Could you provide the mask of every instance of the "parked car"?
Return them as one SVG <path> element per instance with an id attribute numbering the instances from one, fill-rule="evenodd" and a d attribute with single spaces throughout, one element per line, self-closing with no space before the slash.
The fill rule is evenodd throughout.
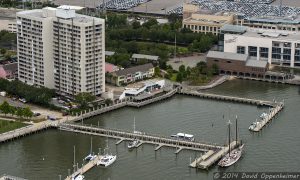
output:
<path id="1" fill-rule="evenodd" d="M 34 112 L 34 116 L 36 116 L 36 117 L 41 115 L 42 114 L 38 112 Z"/>
<path id="2" fill-rule="evenodd" d="M 53 116 L 51 115 L 48 115 L 47 118 L 49 120 L 55 121 L 57 119 Z"/>
<path id="3" fill-rule="evenodd" d="M 3 92 L 0 92 L 0 95 L 4 97 L 6 96 L 6 92 L 5 91 L 1 91 Z"/>
<path id="4" fill-rule="evenodd" d="M 19 98 L 19 101 L 23 103 L 27 103 L 26 99 L 24 98 Z"/>

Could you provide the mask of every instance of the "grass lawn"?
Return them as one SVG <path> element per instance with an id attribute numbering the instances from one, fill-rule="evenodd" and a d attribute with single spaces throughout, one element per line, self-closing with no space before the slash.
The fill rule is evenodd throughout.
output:
<path id="1" fill-rule="evenodd" d="M 171 76 L 170 80 L 176 82 L 177 74 L 178 73 L 172 73 L 172 78 Z"/>
<path id="2" fill-rule="evenodd" d="M 25 124 L 20 122 L 16 122 L 3 120 L 0 119 L 0 134 L 6 132 L 16 129 L 26 126 L 28 125 Z"/>

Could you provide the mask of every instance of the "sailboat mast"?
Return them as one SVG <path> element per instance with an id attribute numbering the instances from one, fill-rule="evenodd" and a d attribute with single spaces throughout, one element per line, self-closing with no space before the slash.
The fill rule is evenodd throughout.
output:
<path id="1" fill-rule="evenodd" d="M 91 138 L 91 145 L 90 150 L 90 154 L 92 154 L 92 136 Z"/>
<path id="2" fill-rule="evenodd" d="M 135 116 L 134 118 L 133 131 L 134 133 L 135 131 L 135 127 L 136 129 L 135 124 Z"/>
<path id="3" fill-rule="evenodd" d="M 230 145 L 230 121 L 229 119 L 228 128 L 229 135 L 228 139 L 229 153 L 229 155 L 231 150 Z"/>
<path id="4" fill-rule="evenodd" d="M 237 121 L 237 114 L 236 116 L 236 144 L 238 141 L 238 134 Z"/>
<path id="5" fill-rule="evenodd" d="M 74 152 L 74 156 L 73 159 L 74 157 L 73 162 L 74 174 L 76 171 L 76 165 L 75 160 L 76 162 L 75 157 L 75 145 L 73 150 Z"/>

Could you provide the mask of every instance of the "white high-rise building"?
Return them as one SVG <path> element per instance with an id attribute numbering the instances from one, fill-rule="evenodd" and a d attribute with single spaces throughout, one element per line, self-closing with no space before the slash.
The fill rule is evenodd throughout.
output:
<path id="1" fill-rule="evenodd" d="M 19 80 L 31 85 L 43 86 L 54 89 L 60 94 L 66 96 L 73 96 L 80 92 L 88 92 L 95 95 L 99 95 L 105 91 L 105 73 L 104 69 L 105 59 L 105 23 L 103 19 L 77 14 L 74 9 L 58 9 L 49 7 L 41 9 L 18 12 L 17 17 L 18 43 L 18 53 L 19 71 L 18 75 Z"/>

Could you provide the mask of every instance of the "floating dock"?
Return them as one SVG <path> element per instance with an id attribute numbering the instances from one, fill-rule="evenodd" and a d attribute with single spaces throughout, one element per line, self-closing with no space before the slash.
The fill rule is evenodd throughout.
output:
<path id="1" fill-rule="evenodd" d="M 101 155 L 97 155 L 97 157 L 90 161 L 82 167 L 76 171 L 71 175 L 66 177 L 65 180 L 72 180 L 72 177 L 75 177 L 77 175 L 82 174 L 82 175 L 91 169 L 95 166 L 97 165 L 97 163 L 102 157 Z"/>
<path id="2" fill-rule="evenodd" d="M 207 169 L 214 164 L 229 152 L 229 146 L 223 147 L 225 148 L 215 150 L 211 150 L 205 153 L 205 154 L 198 158 L 190 164 L 190 167 L 196 168 Z M 233 141 L 230 145 L 231 149 L 235 149 L 238 144 L 236 141 Z"/>
<path id="3" fill-rule="evenodd" d="M 284 103 L 278 103 L 275 107 L 271 109 L 270 113 L 260 121 L 256 124 L 259 124 L 251 131 L 258 132 L 269 122 L 283 109 L 284 105 Z"/>

